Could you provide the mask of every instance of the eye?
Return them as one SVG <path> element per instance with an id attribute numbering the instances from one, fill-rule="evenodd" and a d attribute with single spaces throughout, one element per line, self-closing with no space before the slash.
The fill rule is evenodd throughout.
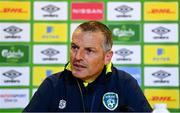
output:
<path id="1" fill-rule="evenodd" d="M 95 51 L 89 48 L 86 49 L 87 54 L 95 53 L 93 52 Z"/>
<path id="2" fill-rule="evenodd" d="M 78 48 L 79 47 L 75 45 L 71 45 L 71 49 L 73 50 L 77 50 Z"/>

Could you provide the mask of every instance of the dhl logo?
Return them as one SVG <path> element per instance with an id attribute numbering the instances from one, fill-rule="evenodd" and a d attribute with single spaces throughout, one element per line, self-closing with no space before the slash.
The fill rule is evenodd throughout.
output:
<path id="1" fill-rule="evenodd" d="M 165 20 L 169 20 L 173 21 L 174 20 L 178 20 L 178 2 L 145 2 L 144 5 L 144 20 L 151 20 L 153 21 L 162 20 L 160 21 Z"/>
<path id="2" fill-rule="evenodd" d="M 0 12 L 7 13 L 27 13 L 27 11 L 23 11 L 23 9 L 21 8 L 5 8 L 1 11 Z"/>
<path id="3" fill-rule="evenodd" d="M 153 97 L 149 100 L 154 101 L 163 102 L 170 101 L 168 102 L 173 101 L 174 101 L 176 100 L 169 96 L 151 96 Z"/>
<path id="4" fill-rule="evenodd" d="M 31 10 L 31 6 L 30 4 L 32 3 L 28 2 L 14 2 L 16 1 L 9 2 L 11 1 L 6 2 L 0 1 L 0 20 L 29 20 L 30 18 L 31 12 L 30 8 Z M 17 15 L 14 15 L 15 14 Z"/>
<path id="5" fill-rule="evenodd" d="M 146 97 L 148 100 L 151 106 L 154 106 L 154 104 L 159 103 L 167 103 L 168 108 L 174 108 L 172 109 L 176 108 L 175 109 L 179 108 L 179 90 L 177 89 L 145 89 L 145 93 Z"/>
<path id="6" fill-rule="evenodd" d="M 147 13 L 158 14 L 172 14 L 176 12 L 172 12 L 170 9 L 164 8 L 162 9 L 153 9 L 149 12 Z"/>

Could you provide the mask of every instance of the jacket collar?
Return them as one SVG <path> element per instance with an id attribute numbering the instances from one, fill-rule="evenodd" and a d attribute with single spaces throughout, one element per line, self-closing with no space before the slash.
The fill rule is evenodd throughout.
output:
<path id="1" fill-rule="evenodd" d="M 112 75 L 109 73 L 112 73 L 112 68 L 113 66 L 111 62 L 104 67 L 106 68 L 102 70 L 104 71 L 100 74 L 102 75 L 98 75 L 100 76 L 94 81 L 92 82 L 98 81 L 96 80 L 101 78 L 102 79 L 107 77 L 109 76 L 104 76 L 101 74 L 105 73 L 105 75 Z M 71 71 L 71 65 L 69 61 L 65 66 L 65 70 L 69 71 L 70 73 Z M 89 84 L 90 83 L 84 82 L 83 83 L 84 87 L 87 87 Z M 102 83 L 104 81 L 103 79 Z"/>
<path id="2" fill-rule="evenodd" d="M 111 72 L 112 72 L 112 63 L 111 62 L 107 64 L 106 67 L 106 75 Z M 68 63 L 67 64 L 65 67 L 66 70 L 71 71 L 71 66 L 70 62 Z"/>

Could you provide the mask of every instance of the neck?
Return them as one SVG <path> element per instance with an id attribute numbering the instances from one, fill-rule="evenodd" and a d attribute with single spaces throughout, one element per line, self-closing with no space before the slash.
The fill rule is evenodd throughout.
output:
<path id="1" fill-rule="evenodd" d="M 102 70 L 94 75 L 92 75 L 92 76 L 88 78 L 82 79 L 81 80 L 86 83 L 91 83 L 95 81 L 101 74 L 102 73 L 104 68 Z"/>

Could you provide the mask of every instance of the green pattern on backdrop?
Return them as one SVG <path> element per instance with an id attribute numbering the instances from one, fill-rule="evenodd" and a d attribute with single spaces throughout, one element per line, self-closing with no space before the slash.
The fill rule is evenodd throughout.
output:
<path id="1" fill-rule="evenodd" d="M 63 44 L 68 45 L 68 49 L 69 48 L 70 40 L 70 28 L 72 23 L 80 23 L 86 20 L 72 20 L 70 14 L 71 16 L 71 3 L 74 2 L 104 2 L 104 6 L 105 10 L 104 15 L 104 19 L 102 20 L 101 21 L 109 26 L 113 33 L 113 40 L 115 44 L 124 45 L 141 45 L 141 55 L 142 53 L 141 60 L 141 64 L 116 64 L 115 66 L 120 67 L 118 66 L 141 67 L 142 72 L 141 79 L 142 83 L 141 88 L 143 89 L 141 90 L 155 88 L 153 87 L 145 87 L 144 82 L 144 67 L 147 66 L 171 66 L 180 67 L 180 64 L 162 65 L 145 65 L 143 59 L 144 58 L 143 54 L 143 49 L 144 45 L 154 45 L 154 43 L 145 43 L 143 37 L 144 36 L 143 31 L 144 30 L 143 25 L 146 23 L 177 23 L 180 28 L 180 22 L 179 20 L 175 21 L 147 21 L 143 20 L 143 6 L 144 2 L 148 2 L 150 1 L 157 2 L 157 0 L 0 0 L 0 2 L 3 1 L 19 1 L 17 2 L 30 1 L 31 3 L 31 13 L 30 20 L 0 20 L 0 23 L 10 22 L 21 23 L 25 22 L 26 23 L 30 23 L 31 29 L 29 30 L 31 30 L 30 34 L 31 38 L 30 42 L 1 42 L 0 40 L 0 51 L 5 48 L 6 49 L 10 52 L 10 51 L 14 51 L 16 53 L 15 58 L 12 58 L 8 59 L 7 57 L 3 57 L 3 56 L 0 52 L 0 67 L 7 66 L 18 66 L 16 67 L 29 66 L 30 68 L 30 82 L 29 86 L 0 86 L 0 89 L 29 89 L 29 95 L 30 95 L 29 99 L 30 99 L 32 94 L 33 94 L 33 89 L 37 89 L 37 86 L 33 86 L 33 76 L 32 70 L 33 72 L 33 67 L 38 66 L 64 66 L 64 64 L 34 64 L 33 61 L 33 46 L 37 44 L 53 44 Z M 34 42 L 33 39 L 33 32 L 34 28 L 33 27 L 34 23 L 67 23 L 68 25 L 68 34 L 67 39 L 69 39 L 65 42 Z M 142 9 L 141 16 L 142 19 L 138 21 L 125 21 L 127 20 L 119 21 L 109 21 L 107 18 L 107 3 L 112 1 L 115 2 L 135 2 L 133 1 L 141 2 Z M 44 1 L 48 2 L 53 1 L 60 2 L 64 1 L 68 3 L 68 19 L 66 20 L 52 20 L 54 21 L 47 20 L 49 21 L 34 20 L 33 7 L 33 5 L 35 1 Z M 14 108 L 12 109 L 0 109 L 0 112 L 21 112 L 22 108 Z M 156 43 L 156 45 L 177 45 L 179 49 L 180 47 L 180 42 L 176 43 Z M 175 89 L 179 90 L 180 86 L 176 87 L 170 87 L 166 86 L 168 87 L 156 87 L 156 89 Z M 170 2 L 174 1 L 180 3 L 180 0 L 159 0 L 159 2 Z M 169 109 L 174 112 L 180 111 L 180 106 L 179 109 Z M 119 33 L 123 31 L 124 35 L 120 36 Z M 7 53 L 5 56 L 7 56 L 8 52 L 4 52 Z M 178 56 L 179 56 L 180 51 L 178 50 L 179 51 Z M 24 54 L 21 53 L 22 50 Z M 68 55 L 68 60 L 69 58 L 69 53 Z M 180 35 L 179 31 L 178 32 Z"/>

